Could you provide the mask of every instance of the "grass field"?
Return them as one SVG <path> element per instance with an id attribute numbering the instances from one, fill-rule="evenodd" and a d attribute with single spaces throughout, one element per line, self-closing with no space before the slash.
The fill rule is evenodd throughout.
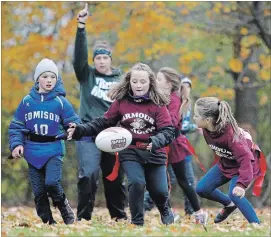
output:
<path id="1" fill-rule="evenodd" d="M 213 223 L 214 216 L 218 213 L 219 209 L 208 208 L 209 220 L 205 230 L 203 226 L 194 224 L 194 218 L 185 217 L 182 209 L 175 209 L 175 212 L 181 215 L 181 219 L 177 223 L 167 226 L 162 225 L 160 221 L 160 215 L 156 209 L 150 212 L 146 212 L 145 217 L 145 223 L 144 227 L 138 227 L 129 223 L 129 221 L 123 222 L 115 222 L 110 219 L 107 209 L 103 208 L 95 208 L 93 215 L 92 221 L 80 221 L 68 226 L 64 224 L 57 209 L 52 208 L 54 217 L 58 224 L 51 226 L 42 223 L 37 216 L 34 208 L 28 207 L 12 207 L 10 208 L 2 207 L 1 216 L 1 236 L 217 236 L 221 237 L 238 236 L 270 236 L 270 223 L 271 219 L 270 212 L 270 208 L 257 210 L 257 214 L 262 222 L 261 225 L 253 224 L 248 224 L 240 213 L 233 214 L 225 222 L 218 224 Z"/>

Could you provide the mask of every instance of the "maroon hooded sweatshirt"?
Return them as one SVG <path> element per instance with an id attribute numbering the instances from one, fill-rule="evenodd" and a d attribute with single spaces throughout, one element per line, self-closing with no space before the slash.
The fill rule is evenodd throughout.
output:
<path id="1" fill-rule="evenodd" d="M 169 111 L 174 129 L 175 127 L 176 138 L 169 146 L 168 164 L 169 163 L 177 163 L 184 160 L 187 156 L 192 155 L 192 154 L 188 147 L 188 141 L 185 135 L 181 134 L 180 135 L 181 125 L 181 120 L 179 117 L 179 110 L 181 105 L 181 101 L 180 97 L 176 94 L 176 92 L 171 93 L 171 98 L 170 103 L 167 107 Z"/>
<path id="2" fill-rule="evenodd" d="M 260 175 L 259 158 L 259 149 L 257 150 L 253 149 L 253 143 L 250 134 L 241 129 L 242 133 L 238 141 L 233 141 L 234 131 L 231 125 L 229 124 L 220 132 L 211 132 L 206 129 L 203 129 L 203 134 L 206 141 L 209 146 L 215 153 L 219 158 L 218 165 L 224 176 L 230 178 L 234 176 L 239 176 L 237 181 L 237 185 L 246 188 L 250 184 L 252 180 Z"/>

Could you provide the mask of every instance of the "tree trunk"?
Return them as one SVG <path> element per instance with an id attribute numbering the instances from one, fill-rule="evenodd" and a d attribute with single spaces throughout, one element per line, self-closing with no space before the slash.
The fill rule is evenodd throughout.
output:
<path id="1" fill-rule="evenodd" d="M 240 127 L 241 127 L 249 131 L 251 135 L 253 140 L 256 141 L 256 128 L 258 120 L 257 115 L 258 108 L 257 95 L 257 88 L 252 86 L 256 80 L 256 74 L 248 68 L 248 64 L 255 60 L 256 50 L 252 45 L 251 49 L 251 53 L 247 59 L 242 60 L 243 64 L 243 71 L 239 73 L 233 72 L 232 73 L 233 78 L 235 82 L 235 117 Z M 241 30 L 237 27 L 237 32 L 234 38 L 233 43 L 233 53 L 235 58 L 241 58 L 240 53 L 242 36 L 237 33 Z M 247 77 L 249 81 L 244 82 L 243 78 Z"/>
<path id="2" fill-rule="evenodd" d="M 236 95 L 235 98 L 236 111 L 235 109 L 235 117 L 240 127 L 249 130 L 250 134 L 251 134 L 254 141 L 256 141 L 256 134 L 257 116 L 257 112 L 258 108 L 257 103 L 257 90 L 254 88 L 247 88 L 243 89 L 237 88 L 235 90 Z"/>

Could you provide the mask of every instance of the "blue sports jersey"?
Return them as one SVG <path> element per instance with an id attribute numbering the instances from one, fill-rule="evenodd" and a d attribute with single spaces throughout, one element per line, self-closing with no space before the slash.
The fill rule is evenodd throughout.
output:
<path id="1" fill-rule="evenodd" d="M 9 127 L 9 143 L 11 152 L 12 150 L 19 145 L 24 145 L 24 156 L 27 161 L 35 167 L 40 168 L 53 156 L 57 156 L 64 157 L 65 149 L 64 141 L 56 141 L 43 143 L 26 140 L 23 131 L 25 129 L 29 130 L 31 134 L 36 134 L 44 136 L 55 136 L 63 133 L 64 129 L 68 129 L 68 124 L 72 122 L 76 123 L 80 123 L 80 120 L 69 101 L 64 97 L 65 93 L 62 81 L 60 78 L 53 90 L 48 93 L 39 93 L 35 84 L 29 94 L 23 98 L 17 109 Z"/>

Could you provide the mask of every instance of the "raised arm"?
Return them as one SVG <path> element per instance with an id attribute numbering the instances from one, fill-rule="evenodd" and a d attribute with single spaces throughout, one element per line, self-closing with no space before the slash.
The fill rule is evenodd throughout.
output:
<path id="1" fill-rule="evenodd" d="M 87 40 L 85 26 L 89 13 L 88 10 L 88 4 L 86 3 L 84 9 L 80 11 L 77 17 L 78 22 L 78 26 L 76 34 L 75 45 L 73 61 L 73 65 L 77 79 L 78 79 L 79 83 L 81 83 L 87 80 L 88 78 L 89 72 L 91 68 L 88 64 L 88 55 Z"/>

